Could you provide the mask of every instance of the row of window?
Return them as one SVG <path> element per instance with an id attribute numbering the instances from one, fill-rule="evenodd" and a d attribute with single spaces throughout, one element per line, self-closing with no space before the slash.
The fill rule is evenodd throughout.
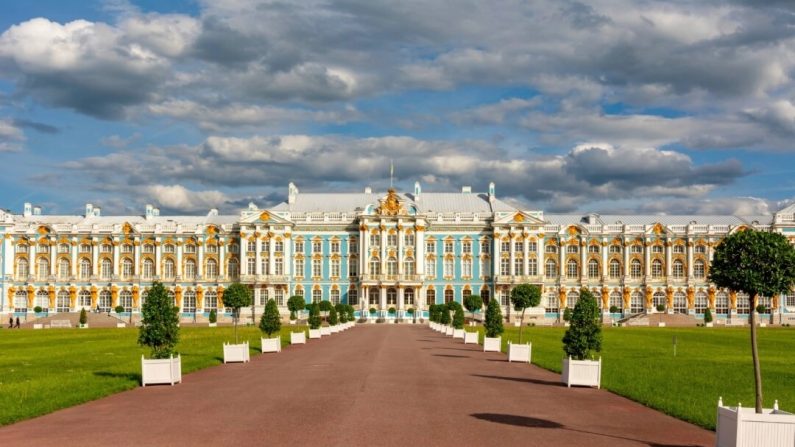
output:
<path id="1" fill-rule="evenodd" d="M 58 261 L 56 275 L 58 279 L 65 280 L 71 276 L 71 262 L 65 258 Z M 49 260 L 42 258 L 37 261 L 36 277 L 40 280 L 45 280 L 51 275 Z M 120 278 L 129 279 L 135 275 L 134 262 L 129 259 L 123 259 L 120 264 Z M 213 280 L 218 278 L 218 263 L 213 259 L 208 259 L 204 265 L 204 278 Z M 78 278 L 86 280 L 92 276 L 92 261 L 84 258 L 79 261 Z M 100 264 L 99 273 L 99 279 L 110 280 L 113 274 L 113 262 L 108 259 L 103 259 Z M 195 279 L 197 274 L 197 263 L 193 260 L 185 260 L 182 278 L 189 280 Z M 142 262 L 141 275 L 143 279 L 152 279 L 155 275 L 155 263 L 150 259 L 146 259 Z M 170 259 L 163 261 L 163 271 L 161 276 L 166 279 L 174 279 L 176 275 L 176 262 Z M 23 280 L 30 276 L 29 264 L 27 259 L 22 258 L 17 261 L 16 269 L 17 277 Z M 228 261 L 227 266 L 230 276 L 236 277 L 239 267 L 238 262 L 233 259 Z"/>
<path id="2" fill-rule="evenodd" d="M 580 265 L 577 260 L 571 259 L 566 262 L 565 278 L 576 279 L 580 277 Z M 608 263 L 608 277 L 612 279 L 620 279 L 623 275 L 621 262 L 614 259 Z M 589 278 L 596 279 L 602 277 L 599 260 L 591 259 L 587 265 L 587 274 Z M 642 278 L 643 274 L 642 263 L 639 259 L 633 259 L 630 263 L 629 276 L 634 279 Z M 672 262 L 671 277 L 676 278 L 685 278 L 686 274 L 684 261 L 676 260 Z M 696 260 L 693 264 L 693 278 L 704 279 L 706 275 L 706 263 L 702 260 Z M 650 278 L 664 278 L 663 262 L 655 259 L 651 263 Z M 558 263 L 550 258 L 545 265 L 545 277 L 554 278 L 558 276 Z M 503 258 L 501 262 L 500 270 L 502 275 L 508 276 L 512 274 L 510 267 L 510 260 Z M 529 259 L 526 275 L 533 276 L 537 275 L 537 264 L 535 259 Z M 524 270 L 524 264 L 522 260 L 516 260 L 514 267 L 514 275 L 521 275 Z"/>
<path id="3" fill-rule="evenodd" d="M 71 244 L 59 244 L 56 251 L 61 254 L 71 253 Z M 188 254 L 195 254 L 197 251 L 197 246 L 193 244 L 187 244 L 183 246 L 183 253 Z M 129 254 L 134 252 L 134 246 L 131 244 L 122 244 L 119 251 L 124 254 Z M 93 246 L 89 244 L 80 244 L 78 247 L 78 253 L 91 253 Z M 113 246 L 110 244 L 101 244 L 99 247 L 99 253 L 113 253 Z M 151 254 L 155 253 L 155 244 L 145 244 L 141 247 L 143 253 Z M 176 246 L 172 244 L 164 244 L 162 253 L 176 253 Z M 36 253 L 49 253 L 50 249 L 49 245 L 40 244 L 36 246 Z M 29 247 L 25 244 L 18 244 L 15 249 L 16 253 L 29 253 Z M 206 247 L 206 253 L 218 253 L 218 245 L 208 245 Z M 230 253 L 238 253 L 238 246 L 235 244 L 230 244 Z"/>
<path id="4" fill-rule="evenodd" d="M 112 304 L 112 296 L 110 290 L 102 290 L 98 292 L 96 309 L 102 312 L 110 312 Z M 196 311 L 197 299 L 196 291 L 188 290 L 183 293 L 182 311 L 191 313 Z M 14 312 L 28 312 L 28 291 L 20 290 L 15 293 L 14 300 Z M 70 301 L 69 292 L 65 290 L 59 290 L 56 296 L 56 312 L 70 312 Z M 126 312 L 132 311 L 133 305 L 132 292 L 128 290 L 121 290 L 118 295 L 118 306 L 122 306 Z M 49 310 L 50 305 L 48 292 L 44 290 L 38 290 L 34 298 L 34 307 L 39 306 L 45 311 Z M 76 308 L 91 309 L 91 292 L 87 290 L 80 290 L 77 295 Z M 204 293 L 204 311 L 216 310 L 218 305 L 217 293 L 211 290 Z M 146 299 L 147 292 L 143 291 L 139 305 L 143 305 Z M 169 291 L 172 302 L 176 305 L 175 291 Z"/>

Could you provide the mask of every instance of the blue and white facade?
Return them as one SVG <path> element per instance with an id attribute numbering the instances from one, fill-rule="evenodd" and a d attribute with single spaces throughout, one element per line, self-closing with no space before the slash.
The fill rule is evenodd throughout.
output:
<path id="1" fill-rule="evenodd" d="M 375 192 L 368 188 L 360 193 L 302 193 L 290 183 L 286 202 L 263 210 L 252 204 L 238 215 L 220 215 L 212 209 L 206 216 L 162 216 L 150 205 L 143 216 L 103 216 L 100 209 L 87 204 L 84 216 L 50 216 L 27 204 L 21 215 L 0 213 L 0 232 L 3 236 L 0 314 L 30 314 L 37 305 L 46 313 L 73 312 L 85 307 L 105 311 L 122 305 L 126 312 L 137 313 L 151 283 L 158 279 L 170 289 L 185 318 L 204 317 L 213 309 L 223 309 L 223 290 L 236 280 L 251 286 L 255 296 L 254 315 L 262 311 L 267 300 L 273 297 L 286 315 L 287 297 L 301 295 L 308 302 L 326 300 L 352 304 L 365 315 L 373 308 L 380 317 L 393 307 L 399 317 L 409 308 L 425 312 L 429 304 L 463 300 L 468 293 L 499 300 L 509 315 L 508 297 L 513 286 L 524 282 L 543 286 L 543 305 L 530 313 L 541 321 L 557 320 L 564 307 L 573 307 L 583 286 L 596 293 L 606 316 L 656 312 L 659 305 L 668 311 L 699 316 L 709 307 L 719 319 L 744 319 L 750 313 L 746 300 L 708 284 L 707 275 L 714 246 L 726 235 L 747 227 L 782 232 L 795 242 L 795 205 L 769 216 L 565 215 L 518 209 L 497 198 L 493 183 L 485 193 L 476 193 L 466 186 L 458 193 L 424 193 L 417 182 L 412 192 Z M 781 322 L 795 316 L 794 293 L 762 299 Z"/>

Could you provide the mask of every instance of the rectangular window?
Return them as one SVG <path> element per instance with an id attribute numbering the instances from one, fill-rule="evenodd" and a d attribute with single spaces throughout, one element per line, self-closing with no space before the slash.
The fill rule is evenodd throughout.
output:
<path id="1" fill-rule="evenodd" d="M 304 270 L 305 266 L 304 261 L 303 259 L 296 259 L 295 262 L 295 271 L 294 273 L 296 277 L 303 277 L 304 275 Z"/>
<path id="2" fill-rule="evenodd" d="M 267 302 L 269 297 L 268 294 L 268 290 L 263 288 L 260 292 L 260 300 L 259 305 L 264 306 Z"/>
<path id="3" fill-rule="evenodd" d="M 274 273 L 272 274 L 279 276 L 284 275 L 284 263 L 283 258 L 279 257 L 277 257 L 274 261 Z"/>
<path id="4" fill-rule="evenodd" d="M 316 254 L 321 254 L 322 252 L 322 242 L 320 241 L 313 241 L 312 244 L 312 252 Z"/>
<path id="5" fill-rule="evenodd" d="M 312 276 L 315 277 L 320 277 L 322 274 L 322 267 L 321 260 L 319 259 L 313 259 L 312 262 Z"/>
<path id="6" fill-rule="evenodd" d="M 296 241 L 295 244 L 295 250 L 296 254 L 305 252 L 304 251 L 304 242 L 302 241 Z"/>
<path id="7" fill-rule="evenodd" d="M 444 244 L 444 253 L 446 254 L 450 254 L 454 253 L 454 245 L 453 241 L 445 241 Z"/>
<path id="8" fill-rule="evenodd" d="M 284 246 L 283 241 L 281 241 L 277 240 L 274 245 L 274 252 L 278 253 L 282 253 L 284 250 Z"/>
<path id="9" fill-rule="evenodd" d="M 518 242 L 514 242 L 514 251 L 517 253 L 522 253 L 524 248 L 524 246 L 523 242 L 519 241 Z"/>
<path id="10" fill-rule="evenodd" d="M 396 234 L 392 233 L 394 234 L 389 234 L 387 238 L 387 242 L 388 246 L 392 247 L 396 247 L 398 239 L 397 234 Z"/>
<path id="11" fill-rule="evenodd" d="M 426 277 L 430 278 L 434 278 L 435 276 L 435 262 L 433 258 L 428 258 L 427 260 L 426 258 L 425 269 L 425 273 Z"/>
<path id="12" fill-rule="evenodd" d="M 481 241 L 480 246 L 481 255 L 482 254 L 489 254 L 490 252 L 490 241 L 486 240 L 487 241 Z"/>
<path id="13" fill-rule="evenodd" d="M 426 253 L 429 254 L 435 254 L 435 242 L 433 241 L 427 241 L 426 244 Z"/>
<path id="14" fill-rule="evenodd" d="M 256 273 L 256 259 L 252 257 L 249 257 L 247 261 L 247 274 L 250 275 L 255 275 Z"/>
<path id="15" fill-rule="evenodd" d="M 470 254 L 472 251 L 472 243 L 469 241 L 464 241 L 462 244 L 462 253 L 466 254 Z"/>
<path id="16" fill-rule="evenodd" d="M 404 238 L 404 242 L 407 247 L 413 247 L 415 244 L 415 237 L 413 233 L 407 233 Z"/>
<path id="17" fill-rule="evenodd" d="M 358 253 L 358 244 L 357 240 L 352 238 L 348 241 L 349 249 L 349 253 Z"/>
<path id="18" fill-rule="evenodd" d="M 196 246 L 192 244 L 189 244 L 184 246 L 184 250 L 186 254 L 192 254 L 196 253 Z"/>
<path id="19" fill-rule="evenodd" d="M 352 277 L 358 276 L 358 263 L 357 259 L 349 259 L 349 268 L 348 266 L 349 272 L 349 276 Z"/>
<path id="20" fill-rule="evenodd" d="M 501 259 L 500 270 L 500 275 L 505 276 L 509 276 L 510 274 L 510 259 L 506 257 L 505 257 Z"/>
<path id="21" fill-rule="evenodd" d="M 340 276 L 340 260 L 338 259 L 332 259 L 331 262 L 331 277 L 335 278 L 339 278 Z"/>
<path id="22" fill-rule="evenodd" d="M 277 306 L 282 307 L 285 305 L 284 298 L 284 291 L 279 288 L 274 290 L 274 297 L 277 304 Z"/>
<path id="23" fill-rule="evenodd" d="M 371 234 L 370 237 L 370 246 L 375 248 L 380 247 L 380 235 L 378 234 Z"/>
<path id="24" fill-rule="evenodd" d="M 553 245 L 546 245 L 545 249 L 545 253 L 557 253 L 557 246 Z"/>
<path id="25" fill-rule="evenodd" d="M 510 242 L 506 241 L 503 241 L 501 244 L 501 252 L 506 253 L 510 251 Z"/>
<path id="26" fill-rule="evenodd" d="M 257 244 L 257 242 L 255 241 L 249 241 L 247 244 L 247 252 L 252 253 L 256 252 Z"/>
<path id="27" fill-rule="evenodd" d="M 538 274 L 537 262 L 535 258 L 532 258 L 528 260 L 528 275 L 531 276 L 537 276 Z"/>
<path id="28" fill-rule="evenodd" d="M 262 275 L 268 275 L 269 273 L 269 262 L 268 258 L 261 258 L 261 262 L 260 269 Z"/>
<path id="29" fill-rule="evenodd" d="M 447 277 L 452 277 L 454 273 L 454 263 L 453 259 L 449 258 L 444 260 L 444 276 Z"/>
<path id="30" fill-rule="evenodd" d="M 523 265 L 523 259 L 521 258 L 515 258 L 514 261 L 514 275 L 517 276 L 523 276 L 524 272 L 522 271 L 524 270 Z"/>
<path id="31" fill-rule="evenodd" d="M 491 274 L 491 265 L 489 260 L 483 259 L 480 262 L 479 266 L 481 277 L 489 277 Z"/>
<path id="32" fill-rule="evenodd" d="M 330 249 L 331 253 L 336 254 L 340 253 L 340 242 L 338 241 L 332 241 L 330 245 Z"/>
<path id="33" fill-rule="evenodd" d="M 533 253 L 537 251 L 537 244 L 535 241 L 532 241 L 528 242 L 528 251 L 529 253 Z"/>

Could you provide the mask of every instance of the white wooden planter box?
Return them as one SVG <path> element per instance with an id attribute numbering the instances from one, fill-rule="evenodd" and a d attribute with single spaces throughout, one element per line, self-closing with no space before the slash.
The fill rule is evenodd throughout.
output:
<path id="1" fill-rule="evenodd" d="M 79 328 L 81 329 L 85 329 L 89 328 L 89 324 L 87 323 L 85 324 L 79 324 Z"/>
<path id="2" fill-rule="evenodd" d="M 126 324 L 124 323 L 117 323 L 116 326 L 118 328 L 125 328 L 126 326 Z"/>
<path id="3" fill-rule="evenodd" d="M 517 344 L 508 342 L 508 362 L 514 362 L 531 363 L 531 343 L 523 344 Z"/>
<path id="4" fill-rule="evenodd" d="M 514 325 L 515 327 L 519 327 L 521 326 L 521 322 L 519 321 L 514 321 Z"/>
<path id="5" fill-rule="evenodd" d="M 705 322 L 705 327 L 709 327 L 709 328 L 713 327 L 713 322 L 707 322 L 706 324 Z"/>
<path id="6" fill-rule="evenodd" d="M 600 389 L 601 371 L 601 356 L 598 361 L 586 360 L 574 360 L 570 358 L 563 359 L 561 380 L 569 387 L 573 385 L 586 386 L 594 386 Z"/>
<path id="7" fill-rule="evenodd" d="M 451 326 L 447 326 L 445 330 L 445 335 L 449 336 L 453 336 L 454 334 L 455 329 Z"/>
<path id="8" fill-rule="evenodd" d="M 322 334 L 321 329 L 309 329 L 309 339 L 317 339 L 321 338 Z"/>
<path id="9" fill-rule="evenodd" d="M 453 332 L 453 338 L 455 339 L 457 338 L 464 339 L 465 335 L 465 334 L 463 329 L 454 329 Z"/>
<path id="10" fill-rule="evenodd" d="M 501 352 L 501 337 L 484 337 L 484 352 Z"/>
<path id="11" fill-rule="evenodd" d="M 146 359 L 142 356 L 141 360 L 142 374 L 142 386 L 154 384 L 168 384 L 173 385 L 181 382 L 182 377 L 181 368 L 181 358 L 178 354 L 177 358 L 172 356 L 168 359 Z"/>
<path id="12" fill-rule="evenodd" d="M 43 324 L 35 323 L 33 325 L 33 329 L 43 329 Z"/>
<path id="13" fill-rule="evenodd" d="M 659 322 L 658 325 L 658 327 L 665 327 L 666 325 L 666 323 L 664 322 Z"/>
<path id="14" fill-rule="evenodd" d="M 217 327 L 217 323 L 208 323 L 208 327 Z"/>
<path id="15" fill-rule="evenodd" d="M 478 344 L 478 335 L 480 335 L 476 332 L 465 332 L 464 340 L 464 344 Z"/>
<path id="16" fill-rule="evenodd" d="M 248 342 L 245 342 L 241 344 L 230 344 L 224 343 L 223 347 L 224 359 L 224 363 L 237 362 L 241 362 L 245 363 L 250 361 L 249 345 Z"/>
<path id="17" fill-rule="evenodd" d="M 291 332 L 291 337 L 290 341 L 291 345 L 300 344 L 306 344 L 306 333 L 302 331 L 303 332 Z"/>
<path id="18" fill-rule="evenodd" d="M 270 352 L 281 352 L 281 337 L 279 336 L 275 338 L 261 338 L 261 353 Z"/>
<path id="19" fill-rule="evenodd" d="M 795 415 L 778 410 L 777 400 L 773 409 L 763 409 L 763 414 L 756 414 L 754 407 L 745 408 L 740 406 L 736 407 L 725 407 L 719 399 L 717 411 L 716 438 L 716 447 L 750 446 L 778 447 L 783 446 L 789 447 L 795 445 Z"/>
<path id="20" fill-rule="evenodd" d="M 332 334 L 332 331 L 330 327 L 326 326 L 320 328 L 320 334 L 323 336 L 327 336 Z"/>
<path id="21" fill-rule="evenodd" d="M 297 324 L 297 320 L 289 320 L 289 324 L 291 325 L 295 325 Z"/>

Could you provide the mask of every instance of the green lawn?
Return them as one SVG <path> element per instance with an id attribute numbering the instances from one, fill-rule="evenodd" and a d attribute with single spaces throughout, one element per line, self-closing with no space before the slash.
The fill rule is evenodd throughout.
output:
<path id="1" fill-rule="evenodd" d="M 140 359 L 142 354 L 149 356 L 148 350 L 137 346 L 138 329 L 46 330 L 0 330 L 0 426 L 26 419 L 139 386 L 140 380 Z M 222 342 L 234 342 L 233 327 L 202 328 L 182 327 L 177 351 L 181 354 L 183 374 L 223 363 Z M 259 353 L 261 331 L 253 327 L 238 327 L 240 341 L 249 340 L 253 355 Z M 288 345 L 289 333 L 294 327 L 282 326 L 282 345 Z"/>
<path id="2" fill-rule="evenodd" d="M 739 401 L 745 406 L 753 407 L 754 397 L 749 328 L 604 328 L 602 387 L 671 415 L 714 430 L 718 397 L 722 396 L 725 404 L 736 405 Z M 759 340 L 765 407 L 772 407 L 774 400 L 778 398 L 781 409 L 795 411 L 795 329 L 783 328 L 761 328 L 759 332 Z M 525 327 L 523 340 L 532 342 L 532 362 L 544 368 L 557 372 L 561 370 L 563 328 Z M 507 340 L 518 341 L 518 328 L 508 326 L 503 337 L 503 352 L 507 349 Z M 677 336 L 677 354 L 674 358 L 672 337 Z"/>

